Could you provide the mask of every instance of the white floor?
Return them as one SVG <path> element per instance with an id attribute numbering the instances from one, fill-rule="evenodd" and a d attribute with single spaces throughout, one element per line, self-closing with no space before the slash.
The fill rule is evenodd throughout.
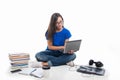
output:
<path id="1" fill-rule="evenodd" d="M 76 71 L 69 71 L 69 67 L 67 66 L 52 67 L 49 72 L 49 76 L 46 78 L 42 78 L 41 80 L 43 79 L 48 80 L 69 80 L 67 79 L 72 80 L 77 80 L 81 79 L 88 80 L 114 80 L 115 76 L 117 78 L 119 78 L 119 73 L 120 69 L 119 60 L 120 60 L 118 55 L 119 53 L 119 51 L 114 51 L 116 50 L 107 48 L 106 49 L 105 51 L 104 49 L 100 51 L 99 49 L 98 53 L 95 53 L 95 51 L 93 51 L 93 54 L 91 50 L 90 52 L 85 50 L 86 49 L 82 44 L 80 51 L 76 52 L 77 57 L 74 62 L 76 63 L 74 64 L 81 65 L 88 65 L 88 63 L 90 59 L 94 59 L 96 61 L 100 61 L 104 64 L 103 68 L 107 69 L 105 70 L 107 71 L 105 76 L 104 77 L 94 76 L 93 75 L 91 76 L 82 75 L 81 73 L 77 73 Z M 3 80 L 17 80 L 15 79 L 20 80 L 26 79 L 31 80 L 37 80 L 39 79 L 34 77 L 17 74 L 15 73 L 16 74 L 11 74 L 9 73 L 10 61 L 8 57 L 8 54 L 3 54 L 5 53 L 1 54 L 0 59 L 1 63 L 0 68 L 1 74 L 0 72 L 1 78 Z M 31 55 L 31 61 L 34 61 L 35 59 L 34 55 L 36 54 L 34 53 L 29 55 Z M 87 50 L 89 50 L 88 48 Z"/>
<path id="2" fill-rule="evenodd" d="M 0 68 L 0 79 L 3 80 L 40 80 L 38 79 L 30 76 L 26 76 L 17 74 L 9 74 L 9 70 L 10 62 L 8 58 L 8 54 L 10 53 L 19 52 L 25 52 L 30 53 L 31 61 L 35 61 L 35 57 L 34 57 L 37 52 L 45 49 L 47 44 L 46 41 L 44 34 L 46 30 L 48 27 L 50 17 L 54 12 L 58 12 L 62 14 L 64 18 L 64 26 L 70 30 L 72 34 L 72 39 L 82 39 L 81 47 L 79 51 L 80 52 L 76 52 L 77 57 L 75 61 L 74 62 L 78 65 L 88 65 L 89 60 L 92 59 L 103 62 L 104 66 L 104 67 L 107 71 L 107 76 L 103 77 L 93 76 L 87 76 L 87 77 L 75 71 L 70 71 L 69 72 L 68 67 L 63 66 L 57 67 L 53 67 L 49 73 L 49 78 L 43 79 L 46 80 L 81 80 L 112 80 L 119 79 L 120 77 L 119 73 L 120 69 L 120 36 L 120 28 L 119 30 L 120 24 L 120 4 L 119 6 L 120 2 L 119 0 L 68 0 L 53 0 L 55 1 L 47 0 L 0 0 L 0 63 L 1 61 Z"/>
<path id="3" fill-rule="evenodd" d="M 76 52 L 77 57 L 74 62 L 76 63 L 74 64 L 81 65 L 88 65 L 88 63 L 90 59 L 94 59 L 96 61 L 100 61 L 105 65 L 102 67 L 106 69 L 106 75 L 102 77 L 90 75 L 91 76 L 85 75 L 80 74 L 82 73 L 78 73 L 75 71 L 69 71 L 69 67 L 67 66 L 52 67 L 49 72 L 49 75 L 44 78 L 41 78 L 40 80 L 54 80 L 58 79 L 56 80 L 77 80 L 81 79 L 82 80 L 82 79 L 87 80 L 114 80 L 115 76 L 117 78 L 119 78 L 119 73 L 120 69 L 119 60 L 120 60 L 118 55 L 119 53 L 119 51 L 114 51 L 116 50 L 107 48 L 106 49 L 105 51 L 104 49 L 100 51 L 99 49 L 98 53 L 94 53 L 96 52 L 94 50 L 92 54 L 91 52 L 92 52 L 91 50 L 90 52 L 85 50 L 87 48 L 82 45 L 80 51 Z M 1 63 L 0 67 L 1 73 L 0 72 L 1 78 L 3 80 L 17 80 L 15 79 L 20 80 L 26 79 L 31 80 L 38 80 L 39 79 L 31 76 L 27 76 L 14 73 L 16 74 L 13 74 L 9 73 L 10 61 L 8 57 L 8 54 L 1 54 L 0 59 Z M 36 54 L 34 53 L 29 55 L 31 55 L 31 61 L 34 61 L 35 59 L 34 55 Z M 87 50 L 89 50 L 88 48 Z M 73 67 L 72 69 L 74 69 Z"/>
<path id="4" fill-rule="evenodd" d="M 11 74 L 9 71 L 10 66 L 9 61 L 7 58 L 9 57 L 6 57 L 6 61 L 4 61 L 4 63 L 0 66 L 1 68 L 1 72 L 3 73 L 0 73 L 3 80 L 9 79 L 12 80 L 17 80 L 15 79 L 20 80 L 26 79 L 31 80 L 57 80 L 55 79 L 60 80 L 81 80 L 79 79 L 83 80 L 81 79 L 88 80 L 111 80 L 115 77 L 119 77 L 118 73 L 119 65 L 117 65 L 117 60 L 118 60 L 117 56 L 116 58 L 112 58 L 114 57 L 110 55 L 107 56 L 111 58 L 104 59 L 100 59 L 103 61 L 104 65 L 103 69 L 104 67 L 106 70 L 105 76 L 88 75 L 87 75 L 80 73 L 76 72 L 76 69 L 79 67 L 75 68 L 75 67 L 72 68 L 68 66 L 61 66 L 55 67 L 51 67 L 51 69 L 47 71 L 47 75 L 45 77 L 41 78 L 36 78 L 32 76 L 28 76 L 19 74 L 17 73 Z M 84 59 L 81 57 L 86 56 L 81 54 L 83 53 L 77 53 L 77 57 L 78 56 L 74 62 L 76 63 L 74 64 L 81 65 L 88 65 L 88 61 L 87 61 L 88 59 L 84 57 Z M 104 54 L 103 58 L 105 56 Z M 82 61 L 83 60 L 85 61 Z M 118 66 L 115 66 L 116 65 Z"/>
<path id="5" fill-rule="evenodd" d="M 42 71 L 45 72 L 42 74 L 44 74 L 42 78 L 37 78 L 33 76 L 28 75 L 24 75 L 17 73 L 12 73 L 14 74 L 9 73 L 5 74 L 7 75 L 7 79 L 8 78 L 11 80 L 17 80 L 15 79 L 20 80 L 26 79 L 31 80 L 57 80 L 55 79 L 60 80 L 81 80 L 79 79 L 83 80 L 81 79 L 88 80 L 108 80 L 109 75 L 107 71 L 106 72 L 104 76 L 90 75 L 84 74 L 77 72 L 76 71 L 77 67 L 70 67 L 65 65 L 63 66 L 55 67 L 51 67 L 51 69 L 50 70 L 46 70 Z"/>

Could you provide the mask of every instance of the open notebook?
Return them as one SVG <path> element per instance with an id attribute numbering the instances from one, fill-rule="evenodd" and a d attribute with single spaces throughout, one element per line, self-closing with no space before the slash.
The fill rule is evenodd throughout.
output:
<path id="1" fill-rule="evenodd" d="M 39 78 L 43 77 L 43 70 L 40 68 L 23 68 L 22 71 L 19 72 L 19 74 L 28 75 L 34 76 Z"/>

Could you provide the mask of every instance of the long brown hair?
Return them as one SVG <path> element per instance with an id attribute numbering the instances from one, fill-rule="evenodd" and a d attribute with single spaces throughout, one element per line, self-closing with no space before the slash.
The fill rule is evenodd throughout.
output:
<path id="1" fill-rule="evenodd" d="M 63 18 L 60 13 L 56 13 L 52 14 L 48 28 L 46 32 L 47 33 L 46 36 L 48 39 L 52 41 L 53 36 L 56 31 L 56 22 L 59 16 L 60 17 L 61 17 L 63 21 L 64 22 Z"/>

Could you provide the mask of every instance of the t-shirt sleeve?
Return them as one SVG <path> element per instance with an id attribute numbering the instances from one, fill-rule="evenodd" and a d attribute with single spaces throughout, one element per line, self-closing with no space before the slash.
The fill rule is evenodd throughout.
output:
<path id="1" fill-rule="evenodd" d="M 48 40 L 48 34 L 47 30 L 45 34 L 46 40 Z"/>
<path id="2" fill-rule="evenodd" d="M 68 39 L 72 36 L 69 30 L 67 30 L 66 33 L 66 39 Z"/>

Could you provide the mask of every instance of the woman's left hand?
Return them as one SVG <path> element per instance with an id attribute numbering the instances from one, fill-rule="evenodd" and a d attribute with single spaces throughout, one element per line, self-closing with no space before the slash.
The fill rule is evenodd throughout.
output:
<path id="1" fill-rule="evenodd" d="M 73 54 L 74 52 L 74 50 L 71 50 L 67 53 L 69 54 Z"/>

